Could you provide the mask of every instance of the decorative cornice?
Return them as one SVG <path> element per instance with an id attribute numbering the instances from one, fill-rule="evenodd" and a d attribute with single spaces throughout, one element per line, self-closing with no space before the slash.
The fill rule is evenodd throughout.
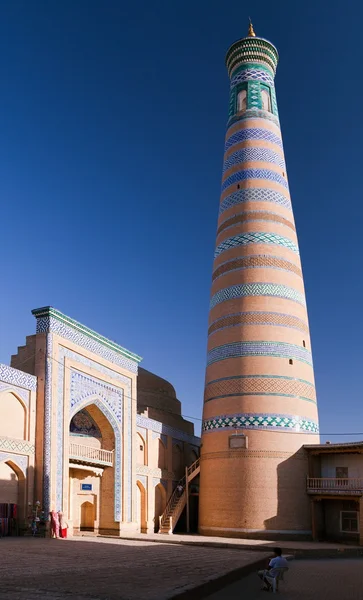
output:
<path id="1" fill-rule="evenodd" d="M 226 64 L 229 76 L 231 76 L 234 70 L 242 64 L 255 61 L 260 62 L 260 61 L 275 74 L 279 57 L 277 50 L 273 44 L 264 38 L 256 37 L 245 37 L 233 43 L 229 49 L 226 56 Z"/>
<path id="2" fill-rule="evenodd" d="M 58 331 L 52 327 L 52 318 L 77 331 L 96 341 L 111 350 L 137 363 L 139 363 L 142 359 L 141 357 L 131 352 L 119 345 L 69 317 L 52 307 L 49 306 L 32 310 L 32 314 L 37 318 L 37 333 L 46 333 L 54 331 L 54 333 L 58 333 Z M 38 319 L 49 318 L 47 331 L 42 326 L 42 331 L 38 330 Z"/>
<path id="3" fill-rule="evenodd" d="M 19 454 L 26 455 L 30 455 L 35 453 L 35 445 L 28 441 L 16 439 L 12 438 L 2 437 L 0 439 L 0 450 L 7 450 Z"/>

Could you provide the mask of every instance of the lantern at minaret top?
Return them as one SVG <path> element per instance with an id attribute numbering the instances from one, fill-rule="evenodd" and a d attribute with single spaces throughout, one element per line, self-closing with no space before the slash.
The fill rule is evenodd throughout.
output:
<path id="1" fill-rule="evenodd" d="M 234 43 L 227 53 L 226 62 L 231 85 L 220 205 L 212 280 L 202 437 L 199 514 L 199 529 L 202 534 L 248 537 L 307 536 L 311 530 L 309 502 L 305 491 L 307 467 L 303 444 L 318 443 L 318 418 L 307 311 L 298 244 L 291 204 L 274 85 L 278 54 L 273 44 L 256 36 L 251 23 L 248 36 Z"/>

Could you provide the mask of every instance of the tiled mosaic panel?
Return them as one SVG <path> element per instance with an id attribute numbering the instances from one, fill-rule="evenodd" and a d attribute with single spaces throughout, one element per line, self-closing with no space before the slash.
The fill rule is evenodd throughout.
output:
<path id="1" fill-rule="evenodd" d="M 260 161 L 267 162 L 278 165 L 285 171 L 285 162 L 281 155 L 268 148 L 254 147 L 247 147 L 235 152 L 225 159 L 223 167 L 223 174 L 229 169 L 241 163 L 251 161 Z"/>
<path id="2" fill-rule="evenodd" d="M 294 359 L 307 364 L 312 365 L 312 359 L 310 351 L 305 348 L 290 343 L 269 341 L 239 341 L 228 344 L 225 344 L 217 347 L 208 352 L 207 361 L 208 365 L 228 359 L 256 356 L 268 356 L 272 358 L 279 358 Z"/>
<path id="3" fill-rule="evenodd" d="M 260 86 L 260 82 L 254 81 L 249 81 L 248 84 L 248 108 L 253 108 L 262 109 L 261 91 Z"/>
<path id="4" fill-rule="evenodd" d="M 225 197 L 221 202 L 219 212 L 219 216 L 228 209 L 233 206 L 235 206 L 249 202 L 270 202 L 288 209 L 291 210 L 291 202 L 286 196 L 274 190 L 267 188 L 249 188 L 245 189 L 241 189 L 234 192 Z"/>
<path id="5" fill-rule="evenodd" d="M 125 357 L 85 334 L 65 324 L 59 320 L 53 317 L 46 316 L 37 318 L 37 333 L 52 332 L 78 345 L 83 348 L 100 356 L 105 359 L 126 369 L 134 373 L 137 373 L 138 367 L 136 362 Z"/>
<path id="6" fill-rule="evenodd" d="M 7 452 L 0 452 L 0 462 L 4 462 L 11 461 L 19 467 L 23 473 L 25 477 L 27 476 L 28 458 L 27 456 L 21 456 L 17 455 Z"/>
<path id="7" fill-rule="evenodd" d="M 243 414 L 227 415 L 218 416 L 203 421 L 202 428 L 203 433 L 227 429 L 253 429 L 289 431 L 296 433 L 319 433 L 319 428 L 318 423 L 306 418 L 297 416 L 273 414 L 252 414 L 247 413 Z"/>
<path id="8" fill-rule="evenodd" d="M 290 239 L 274 233 L 264 232 L 245 232 L 228 238 L 219 244 L 216 248 L 214 257 L 217 257 L 226 251 L 236 247 L 251 244 L 262 244 L 277 245 L 292 250 L 294 253 L 299 254 L 298 246 Z"/>
<path id="9" fill-rule="evenodd" d="M 86 409 L 82 409 L 73 416 L 70 423 L 70 434 L 77 436 L 82 436 L 95 438 L 102 439 L 101 431 L 94 420 Z"/>
<path id="10" fill-rule="evenodd" d="M 210 301 L 210 309 L 223 302 L 238 298 L 250 296 L 265 296 L 276 297 L 291 300 L 305 306 L 305 295 L 294 289 L 280 284 L 266 283 L 263 282 L 259 283 L 250 283 L 234 285 L 220 290 L 213 295 Z"/>
<path id="11" fill-rule="evenodd" d="M 29 390 L 36 391 L 37 387 L 37 377 L 24 372 L 13 368 L 7 365 L 0 363 L 0 381 L 15 386 Z"/>
<path id="12" fill-rule="evenodd" d="M 274 312 L 251 311 L 253 312 L 245 312 L 224 316 L 214 321 L 210 326 L 208 332 L 210 335 L 219 330 L 227 327 L 251 325 L 274 326 L 291 327 L 289 328 L 297 329 L 305 333 L 308 333 L 308 325 L 302 320 L 295 316 Z"/>
<path id="13" fill-rule="evenodd" d="M 247 222 L 256 221 L 276 223 L 286 226 L 295 231 L 294 223 L 278 214 L 271 211 L 255 210 L 241 210 L 239 213 L 234 215 L 223 222 L 222 222 L 217 231 L 217 236 L 224 230 L 234 226 L 240 224 Z"/>
<path id="14" fill-rule="evenodd" d="M 123 390 L 115 387 L 102 381 L 86 375 L 72 369 L 71 374 L 70 399 L 70 412 L 74 413 L 78 406 L 84 403 L 87 399 L 91 399 L 95 396 L 103 400 L 115 418 L 120 423 L 122 423 L 123 395 Z"/>
<path id="15" fill-rule="evenodd" d="M 227 138 L 225 144 L 225 152 L 233 146 L 241 143 L 247 141 L 257 140 L 270 142 L 277 145 L 282 149 L 282 141 L 280 136 L 265 128 L 250 127 L 248 128 L 244 128 L 237 131 L 229 136 L 227 131 Z"/>
<path id="16" fill-rule="evenodd" d="M 227 378 L 221 378 L 207 383 L 204 400 L 206 402 L 215 399 L 237 396 L 261 395 L 266 396 L 280 396 L 300 399 L 316 403 L 315 387 L 312 383 L 305 380 L 281 376 L 257 375 L 239 375 Z"/>
<path id="17" fill-rule="evenodd" d="M 222 184 L 222 192 L 227 189 L 231 185 L 243 181 L 250 179 L 259 179 L 271 181 L 277 183 L 285 188 L 288 188 L 288 184 L 286 179 L 281 175 L 273 170 L 265 169 L 251 169 L 244 169 L 233 174 L 228 177 Z"/>
<path id="18" fill-rule="evenodd" d="M 231 82 L 231 90 L 238 84 L 246 81 L 253 80 L 261 81 L 267 84 L 272 88 L 274 87 L 274 81 L 271 75 L 262 69 L 252 68 L 251 69 L 247 68 L 240 71 L 232 77 Z"/>
<path id="19" fill-rule="evenodd" d="M 236 270 L 240 270 L 254 268 L 266 268 L 279 269 L 291 272 L 302 278 L 302 273 L 300 268 L 286 259 L 267 255 L 252 255 L 250 256 L 246 256 L 233 259 L 220 265 L 214 270 L 212 278 L 213 281 L 224 274 Z"/>
<path id="20" fill-rule="evenodd" d="M 43 505 L 45 514 L 49 516 L 50 508 L 50 491 L 52 483 L 51 478 L 51 439 L 52 431 L 51 422 L 53 406 L 52 389 L 52 371 L 53 363 L 52 359 L 53 355 L 53 338 L 51 333 L 48 333 L 46 337 L 46 350 L 45 373 L 45 389 L 44 412 L 44 433 L 43 456 Z"/>

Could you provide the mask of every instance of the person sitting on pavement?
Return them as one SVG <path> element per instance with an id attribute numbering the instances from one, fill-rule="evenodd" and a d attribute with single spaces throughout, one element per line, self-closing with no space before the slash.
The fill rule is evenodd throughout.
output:
<path id="1" fill-rule="evenodd" d="M 287 569 L 288 567 L 288 563 L 286 559 L 282 555 L 282 549 L 277 546 L 274 550 L 274 554 L 273 558 L 269 561 L 268 568 L 258 572 L 258 576 L 261 578 L 264 583 L 263 590 L 268 591 L 271 589 L 271 585 L 265 577 L 273 578 L 277 576 L 282 568 Z"/>

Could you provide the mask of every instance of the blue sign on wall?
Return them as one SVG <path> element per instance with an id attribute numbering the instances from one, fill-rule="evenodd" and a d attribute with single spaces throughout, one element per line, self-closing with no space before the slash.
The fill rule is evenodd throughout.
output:
<path id="1" fill-rule="evenodd" d="M 86 491 L 92 491 L 92 484 L 83 484 L 85 483 L 81 484 L 81 490 Z"/>

